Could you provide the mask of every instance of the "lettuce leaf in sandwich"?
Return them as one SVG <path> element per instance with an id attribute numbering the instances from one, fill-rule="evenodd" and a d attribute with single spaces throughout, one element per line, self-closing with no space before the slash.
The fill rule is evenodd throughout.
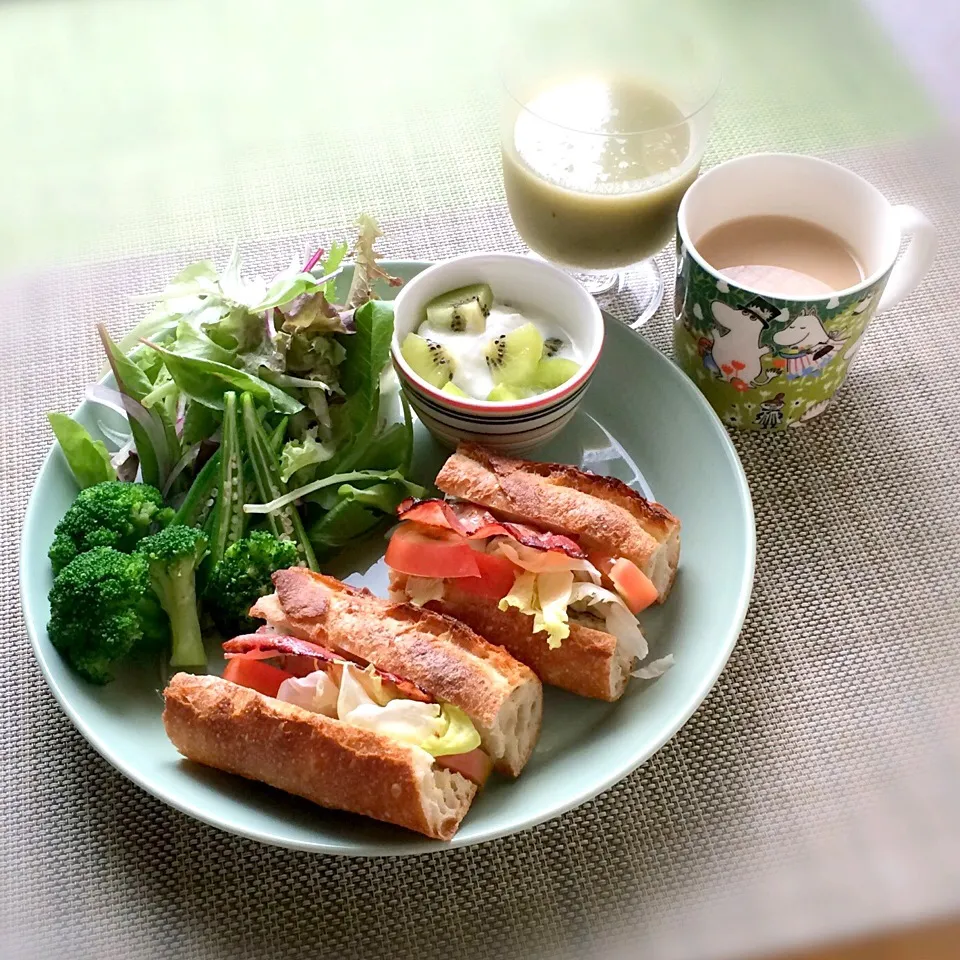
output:
<path id="1" fill-rule="evenodd" d="M 577 582 L 572 586 L 570 600 L 571 605 L 576 609 L 583 609 L 605 620 L 605 630 L 616 637 L 625 650 L 638 661 L 642 660 L 648 655 L 648 646 L 636 618 L 630 611 L 617 593 L 588 582 Z"/>
<path id="2" fill-rule="evenodd" d="M 405 588 L 409 602 L 415 606 L 420 607 L 432 601 L 442 600 L 444 595 L 444 581 L 438 578 L 429 578 L 410 575 L 407 579 Z"/>
<path id="3" fill-rule="evenodd" d="M 526 571 L 518 574 L 511 590 L 499 603 L 499 609 L 504 610 L 513 607 L 534 618 L 534 632 L 546 632 L 549 649 L 555 649 L 569 636 L 568 607 L 574 582 L 573 571 L 567 570 L 537 573 Z"/>
<path id="4" fill-rule="evenodd" d="M 317 671 L 305 677 L 285 680 L 278 694 L 279 698 L 307 709 L 420 748 L 435 757 L 467 753 L 479 747 L 481 743 L 480 736 L 469 717 L 460 709 L 450 704 L 426 703 L 395 696 L 372 669 L 344 663 L 341 672 L 339 686 L 334 678 L 323 671 Z"/>

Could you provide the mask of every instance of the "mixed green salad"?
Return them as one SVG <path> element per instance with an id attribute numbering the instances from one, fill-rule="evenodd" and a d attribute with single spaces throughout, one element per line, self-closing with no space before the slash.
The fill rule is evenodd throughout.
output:
<path id="1" fill-rule="evenodd" d="M 388 367 L 393 307 L 375 297 L 375 283 L 400 284 L 380 267 L 374 245 L 381 233 L 375 219 L 363 214 L 352 253 L 353 276 L 345 299 L 337 302 L 337 279 L 348 255 L 348 243 L 338 243 L 266 281 L 244 276 L 236 250 L 222 273 L 208 259 L 186 266 L 160 293 L 141 299 L 157 306 L 119 343 L 98 327 L 115 385 L 91 384 L 86 397 L 112 416 L 113 426 L 98 418 L 99 438 L 65 414 L 49 413 L 49 421 L 81 491 L 57 527 L 49 555 L 56 576 L 51 592 L 50 639 L 78 672 L 94 683 L 108 683 L 118 662 L 168 650 L 172 666 L 204 666 L 203 634 L 228 634 L 253 628 L 246 612 L 257 598 L 271 589 L 270 575 L 278 569 L 301 564 L 311 568 L 393 516 L 399 501 L 424 492 L 407 478 L 413 451 L 411 414 Z"/>

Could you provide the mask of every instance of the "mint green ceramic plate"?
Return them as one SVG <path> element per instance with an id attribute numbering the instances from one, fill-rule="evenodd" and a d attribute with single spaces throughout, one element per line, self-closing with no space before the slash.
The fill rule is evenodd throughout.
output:
<path id="1" fill-rule="evenodd" d="M 680 571 L 669 601 L 641 619 L 656 657 L 672 651 L 677 665 L 654 682 L 633 681 L 623 699 L 614 705 L 594 702 L 546 689 L 542 737 L 524 774 L 514 783 L 495 776 L 478 798 L 451 845 L 438 843 L 357 817 L 326 811 L 275 790 L 184 762 L 165 737 L 161 721 L 163 675 L 157 670 L 131 670 L 103 689 L 86 684 L 68 671 L 46 635 L 51 574 L 46 555 L 56 525 L 77 492 L 61 453 L 54 449 L 43 464 L 28 505 L 22 542 L 21 591 L 26 624 L 36 656 L 51 689 L 72 722 L 101 755 L 141 787 L 185 813 L 223 829 L 272 844 L 325 853 L 362 856 L 412 854 L 471 844 L 516 832 L 560 814 L 599 794 L 646 760 L 684 725 L 714 684 L 735 643 L 747 609 L 754 568 L 755 532 L 748 487 L 734 449 L 718 419 L 691 382 L 639 335 L 609 318 L 604 352 L 591 388 L 571 426 L 537 455 L 619 477 L 663 501 L 683 522 Z M 344 556 L 332 572 L 384 594 L 383 540 L 376 537 Z M 418 480 L 431 482 L 445 455 L 418 425 L 415 467 Z M 390 272 L 409 278 L 427 265 L 419 262 L 386 263 Z M 97 426 L 93 410 L 84 402 L 76 416 L 90 428 Z"/>

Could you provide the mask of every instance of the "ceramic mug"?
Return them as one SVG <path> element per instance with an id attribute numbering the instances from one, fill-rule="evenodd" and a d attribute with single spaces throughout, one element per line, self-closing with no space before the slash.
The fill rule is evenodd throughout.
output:
<path id="1" fill-rule="evenodd" d="M 726 424 L 746 430 L 780 430 L 808 421 L 823 411 L 843 382 L 870 319 L 912 294 L 932 265 L 936 248 L 935 229 L 923 214 L 908 205 L 893 206 L 875 187 L 849 170 L 820 159 L 791 154 L 759 154 L 733 159 L 708 171 L 687 191 L 678 213 L 674 343 L 676 361 L 694 381 Z M 786 297 L 738 285 L 707 264 L 697 250 L 697 242 L 712 229 L 730 220 L 759 215 L 789 216 L 816 223 L 842 238 L 860 259 L 866 278 L 856 286 L 823 296 Z M 909 244 L 898 260 L 902 239 L 909 238 Z"/>

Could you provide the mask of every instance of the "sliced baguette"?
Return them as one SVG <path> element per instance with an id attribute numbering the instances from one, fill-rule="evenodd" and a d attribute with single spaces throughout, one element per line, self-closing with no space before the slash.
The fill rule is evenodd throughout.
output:
<path id="1" fill-rule="evenodd" d="M 426 608 L 458 619 L 481 636 L 493 638 L 515 657 L 533 670 L 543 683 L 559 687 L 581 696 L 608 701 L 617 700 L 623 693 L 628 682 L 631 657 L 625 655 L 616 638 L 607 632 L 571 621 L 569 635 L 557 649 L 548 648 L 546 633 L 533 633 L 531 617 L 514 608 L 501 611 L 495 601 L 459 590 L 454 579 L 445 581 L 442 600 L 428 602 Z M 406 600 L 407 575 L 392 571 L 390 579 L 391 596 L 399 601 Z"/>
<path id="2" fill-rule="evenodd" d="M 275 699 L 217 677 L 177 673 L 165 690 L 164 724 L 168 736 L 179 752 L 189 760 L 274 786 L 325 807 L 352 812 L 413 830 L 435 839 L 451 840 L 468 810 L 478 788 L 458 773 L 436 767 L 427 752 Z"/>
<path id="3" fill-rule="evenodd" d="M 542 686 L 535 673 L 504 650 L 477 636 L 469 627 L 441 614 L 380 598 L 304 568 L 292 568 L 274 573 L 275 594 L 262 598 L 251 610 L 251 615 L 265 620 L 276 629 L 360 658 L 415 683 L 434 696 L 463 709 L 473 721 L 497 769 L 516 777 L 531 755 L 539 734 L 542 715 Z"/>
<path id="4" fill-rule="evenodd" d="M 667 597 L 676 575 L 680 548 L 680 523 L 664 506 L 647 500 L 617 478 L 594 475 L 568 465 L 511 459 L 474 444 L 461 444 L 446 462 L 435 480 L 437 487 L 447 495 L 476 503 L 509 520 L 535 524 L 551 531 L 576 537 L 585 549 L 632 560 L 653 582 L 658 592 L 658 603 Z"/>

